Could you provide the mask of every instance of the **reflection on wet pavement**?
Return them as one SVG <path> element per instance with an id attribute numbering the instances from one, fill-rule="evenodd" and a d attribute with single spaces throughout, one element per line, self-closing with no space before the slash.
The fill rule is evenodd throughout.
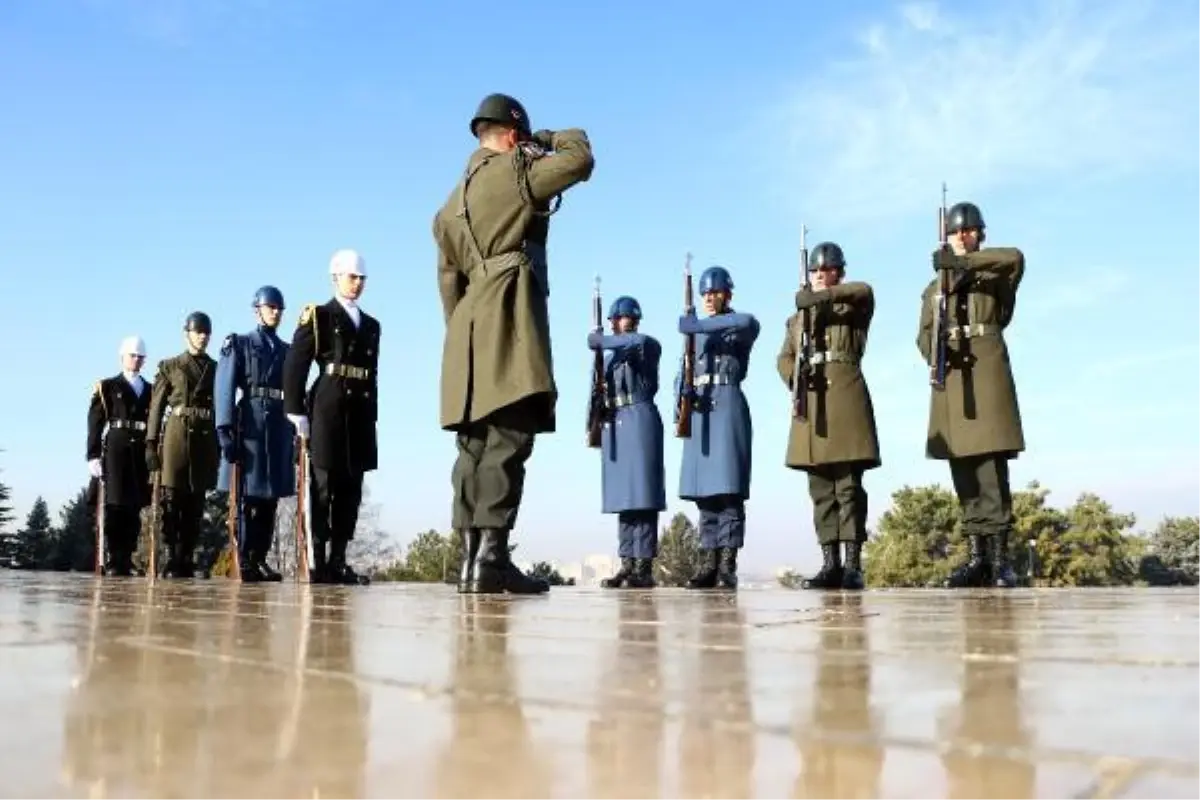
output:
<path id="1" fill-rule="evenodd" d="M 1200 795 L 1200 618 L 1195 590 L 808 593 L 771 590 L 733 594 L 555 588 L 548 598 L 459 597 L 451 587 L 412 585 L 353 587 L 238 584 L 222 580 L 148 583 L 135 579 L 0 572 L 0 649 L 4 655 L 3 796 L 188 797 L 1195 797 Z"/>

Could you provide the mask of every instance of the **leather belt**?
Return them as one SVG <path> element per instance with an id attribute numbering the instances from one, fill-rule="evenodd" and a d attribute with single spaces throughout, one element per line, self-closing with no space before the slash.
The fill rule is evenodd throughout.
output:
<path id="1" fill-rule="evenodd" d="M 191 407 L 178 407 L 172 410 L 172 415 L 181 417 L 205 420 L 211 420 L 213 416 L 213 412 L 211 408 Z"/>
<path id="2" fill-rule="evenodd" d="M 639 397 L 634 395 L 626 394 L 619 394 L 606 398 L 606 406 L 609 408 L 618 408 L 625 407 L 644 402 L 649 402 L 646 398 Z"/>
<path id="3" fill-rule="evenodd" d="M 264 397 L 277 400 L 284 400 L 284 393 L 282 389 L 278 389 L 267 387 L 254 387 L 249 390 L 250 397 Z"/>
<path id="4" fill-rule="evenodd" d="M 814 365 L 834 363 L 841 363 L 854 365 L 859 363 L 859 358 L 852 353 L 844 351 L 819 351 L 813 353 L 810 360 L 810 364 Z"/>
<path id="5" fill-rule="evenodd" d="M 325 371 L 328 375 L 360 380 L 369 380 L 371 372 L 370 369 L 351 365 L 331 363 L 326 366 Z"/>
<path id="6" fill-rule="evenodd" d="M 695 377 L 693 382 L 694 386 L 712 385 L 731 385 L 736 386 L 740 385 L 740 379 L 727 374 L 703 374 Z"/>
<path id="7" fill-rule="evenodd" d="M 119 419 L 117 420 L 111 420 L 109 423 L 109 429 L 126 429 L 138 431 L 145 431 L 148 426 L 146 422 L 138 420 L 133 420 Z"/>
<path id="8" fill-rule="evenodd" d="M 948 340 L 953 341 L 961 339 L 966 339 L 989 335 L 997 335 L 1002 331 L 1001 326 L 993 324 L 987 324 L 978 323 L 962 326 L 955 326 L 947 328 L 946 333 Z"/>

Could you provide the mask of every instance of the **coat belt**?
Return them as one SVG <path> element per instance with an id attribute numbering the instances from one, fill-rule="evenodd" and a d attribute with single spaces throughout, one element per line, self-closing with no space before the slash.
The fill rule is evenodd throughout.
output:
<path id="1" fill-rule="evenodd" d="M 326 366 L 325 371 L 328 375 L 360 380 L 368 380 L 370 377 L 370 369 L 351 365 L 335 363 L 331 363 Z"/>
<path id="2" fill-rule="evenodd" d="M 211 420 L 214 412 L 209 408 L 183 406 L 178 408 L 172 409 L 172 415 L 181 417 L 205 420 Z"/>
<path id="3" fill-rule="evenodd" d="M 1001 333 L 1001 326 L 994 324 L 975 323 L 968 325 L 947 327 L 946 333 L 948 340 L 953 341 L 990 335 L 997 335 Z"/>
<path id="4" fill-rule="evenodd" d="M 620 408 L 642 403 L 650 402 L 650 398 L 626 393 L 620 393 L 606 398 L 606 404 L 608 408 Z"/>
<path id="5" fill-rule="evenodd" d="M 731 385 L 736 386 L 740 385 L 740 378 L 731 375 L 718 373 L 716 374 L 704 374 L 695 376 L 694 381 L 694 386 L 713 385 Z"/>
<path id="6" fill-rule="evenodd" d="M 813 353 L 810 359 L 810 364 L 814 365 L 834 363 L 841 363 L 854 365 L 859 363 L 859 358 L 853 353 L 846 351 L 819 351 Z"/>
<path id="7" fill-rule="evenodd" d="M 250 397 L 264 397 L 277 400 L 284 400 L 284 393 L 282 389 L 257 386 L 249 390 Z"/>
<path id="8" fill-rule="evenodd" d="M 148 427 L 146 421 L 119 419 L 117 420 L 111 420 L 109 423 L 109 429 L 126 429 L 138 431 L 145 431 Z"/>

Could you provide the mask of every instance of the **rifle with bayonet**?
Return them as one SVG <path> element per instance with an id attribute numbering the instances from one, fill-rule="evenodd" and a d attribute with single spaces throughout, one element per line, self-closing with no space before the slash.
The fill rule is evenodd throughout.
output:
<path id="1" fill-rule="evenodd" d="M 947 270 L 940 270 L 937 278 L 940 282 L 937 298 L 937 308 L 935 313 L 931 335 L 930 383 L 935 390 L 944 390 L 947 362 L 947 319 L 951 277 Z M 946 185 L 943 181 L 941 206 L 938 213 L 938 220 L 940 249 L 944 251 L 948 249 L 947 223 Z"/>
<path id="2" fill-rule="evenodd" d="M 680 389 L 675 416 L 675 433 L 678 438 L 690 438 L 694 395 L 695 353 L 695 334 L 684 334 L 684 349 Z M 688 253 L 685 260 L 684 277 L 684 312 L 689 315 L 694 313 L 694 297 L 691 267 L 692 254 Z"/>
<path id="3" fill-rule="evenodd" d="M 296 511 L 296 570 L 295 577 L 297 582 L 310 583 L 310 565 L 309 538 L 307 530 L 308 441 L 306 436 L 296 436 L 297 464 Z"/>
<path id="4" fill-rule="evenodd" d="M 95 513 L 96 525 L 96 541 L 95 574 L 100 577 L 106 572 L 104 567 L 106 542 L 104 529 L 105 523 L 105 513 L 106 495 L 105 480 L 103 476 L 95 479 L 97 483 L 97 496 Z"/>
<path id="5" fill-rule="evenodd" d="M 606 413 L 606 387 L 603 348 L 596 348 L 594 355 L 591 385 L 587 418 L 587 447 L 596 448 L 601 447 L 601 437 Z M 602 305 L 600 289 L 600 279 L 598 275 L 595 279 L 592 302 L 592 329 L 598 333 L 602 332 Z"/>
<path id="6" fill-rule="evenodd" d="M 794 416 L 802 422 L 808 419 L 808 390 L 812 369 L 811 308 L 805 308 L 800 311 L 798 338 L 792 374 L 792 396 Z M 800 240 L 800 253 L 801 287 L 802 291 L 811 291 L 811 278 L 809 270 L 806 240 L 807 227 L 801 223 Z"/>
<path id="7" fill-rule="evenodd" d="M 240 486 L 241 474 L 240 463 L 230 463 L 230 481 L 229 500 L 226 524 L 229 538 L 229 546 L 231 551 L 232 567 L 233 573 L 230 577 L 236 580 L 241 580 L 241 573 L 239 539 L 239 526 L 241 514 L 241 495 Z"/>

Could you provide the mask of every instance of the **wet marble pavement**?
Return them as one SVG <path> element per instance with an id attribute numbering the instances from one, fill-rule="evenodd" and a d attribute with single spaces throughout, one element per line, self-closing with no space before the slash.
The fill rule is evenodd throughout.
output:
<path id="1" fill-rule="evenodd" d="M 241 585 L 223 580 L 173 582 L 0 571 L 1 795 L 28 797 L 1197 797 L 1200 793 L 1200 620 L 1196 590 L 1031 591 L 962 593 L 924 591 L 818 595 L 780 590 L 745 590 L 736 596 L 665 590 L 618 593 L 559 587 L 548 597 L 507 599 L 459 597 L 451 587 L 385 584 L 362 588 Z"/>

